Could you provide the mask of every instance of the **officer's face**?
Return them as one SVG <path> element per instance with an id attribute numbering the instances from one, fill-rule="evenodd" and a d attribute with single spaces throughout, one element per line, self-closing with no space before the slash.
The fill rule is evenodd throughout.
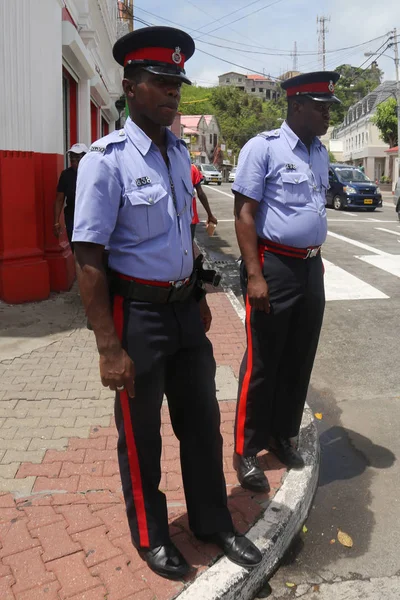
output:
<path id="1" fill-rule="evenodd" d="M 317 101 L 309 99 L 305 103 L 301 105 L 302 111 L 302 118 L 307 125 L 311 133 L 315 136 L 320 136 L 325 134 L 329 128 L 330 120 L 330 110 L 333 103 Z"/>
<path id="2" fill-rule="evenodd" d="M 168 126 L 172 124 L 177 113 L 180 100 L 182 81 L 178 78 L 153 74 L 143 70 L 140 80 L 135 82 L 127 79 L 123 79 L 123 85 L 128 101 L 131 112 L 139 116 L 145 117 L 157 125 Z"/>

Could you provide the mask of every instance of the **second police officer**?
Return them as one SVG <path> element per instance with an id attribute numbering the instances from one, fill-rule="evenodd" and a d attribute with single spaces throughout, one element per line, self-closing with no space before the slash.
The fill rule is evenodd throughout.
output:
<path id="1" fill-rule="evenodd" d="M 331 104 L 340 101 L 334 94 L 334 85 L 339 78 L 336 72 L 316 72 L 297 76 L 284 82 L 288 103 L 287 118 L 280 129 L 260 134 L 249 141 L 240 153 L 233 190 L 235 197 L 235 227 L 242 255 L 241 280 L 246 299 L 246 319 L 247 349 L 241 366 L 236 420 L 234 464 L 241 486 L 257 491 L 268 491 L 269 484 L 257 460 L 257 453 L 264 449 L 272 449 L 287 467 L 301 468 L 304 464 L 303 458 L 291 442 L 298 435 L 323 317 L 325 303 L 321 249 L 327 234 L 325 199 L 328 182 L 329 160 L 327 150 L 317 137 L 325 134 L 329 126 Z"/>
<path id="2" fill-rule="evenodd" d="M 180 442 L 181 466 L 190 528 L 200 540 L 216 543 L 231 560 L 245 567 L 253 567 L 261 562 L 261 553 L 247 538 L 235 533 L 228 507 L 222 460 L 222 440 L 219 429 L 220 417 L 215 388 L 215 364 L 211 344 L 205 335 L 211 324 L 210 310 L 193 276 L 193 253 L 190 227 L 193 186 L 191 182 L 189 153 L 184 143 L 168 130 L 177 113 L 182 82 L 189 83 L 183 65 L 194 53 L 194 41 L 185 32 L 167 27 L 150 27 L 131 32 L 117 41 L 113 49 L 114 59 L 124 67 L 123 86 L 130 114 L 123 130 L 114 132 L 93 144 L 79 168 L 73 241 L 75 248 L 81 296 L 94 332 L 100 357 L 100 372 L 103 385 L 116 391 L 115 414 L 118 431 L 118 457 L 129 525 L 133 542 L 142 557 L 157 574 L 173 579 L 180 579 L 190 570 L 186 560 L 172 542 L 169 533 L 166 497 L 160 489 L 161 428 L 161 406 L 166 393 L 173 429 Z M 114 301 L 109 301 L 109 288 L 102 262 L 103 248 L 108 247 Z"/>

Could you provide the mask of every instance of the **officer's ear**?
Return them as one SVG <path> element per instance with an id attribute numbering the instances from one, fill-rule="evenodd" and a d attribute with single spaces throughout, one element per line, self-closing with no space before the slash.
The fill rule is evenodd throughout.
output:
<path id="1" fill-rule="evenodd" d="M 122 86 L 125 94 L 127 98 L 134 98 L 135 96 L 136 85 L 135 81 L 132 80 L 127 78 L 122 79 Z"/>

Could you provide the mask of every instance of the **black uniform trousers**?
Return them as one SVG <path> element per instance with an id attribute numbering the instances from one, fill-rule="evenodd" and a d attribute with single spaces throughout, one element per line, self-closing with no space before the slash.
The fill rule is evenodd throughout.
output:
<path id="1" fill-rule="evenodd" d="M 196 533 L 205 535 L 219 531 L 231 531 L 233 526 L 227 503 L 226 486 L 223 472 L 222 439 L 220 432 L 220 416 L 215 387 L 215 363 L 212 346 L 205 334 L 197 302 L 192 298 L 184 302 L 161 304 L 133 301 L 114 296 L 114 321 L 124 348 L 135 364 L 135 397 L 130 398 L 125 390 L 116 394 L 115 415 L 118 432 L 118 458 L 128 520 L 134 545 L 143 548 L 154 547 L 170 543 L 166 498 L 159 486 L 161 475 L 160 462 L 162 449 L 160 413 L 164 392 L 167 398 L 173 430 L 180 442 L 180 459 L 190 528 Z"/>
<path id="2" fill-rule="evenodd" d="M 271 310 L 269 314 L 251 308 L 246 297 L 247 273 L 243 262 L 241 268 L 241 282 L 246 304 L 246 321 L 247 349 L 241 364 L 235 430 L 235 451 L 242 456 L 252 456 L 269 447 L 270 436 L 294 437 L 298 434 L 322 324 L 325 302 L 322 259 L 320 253 L 316 257 L 305 259 L 289 257 L 265 251 L 261 256 L 264 276 L 268 284 Z"/>

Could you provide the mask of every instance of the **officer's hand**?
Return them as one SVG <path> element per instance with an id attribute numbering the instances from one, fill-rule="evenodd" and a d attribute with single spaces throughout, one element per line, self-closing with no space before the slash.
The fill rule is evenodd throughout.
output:
<path id="1" fill-rule="evenodd" d="M 206 225 L 207 224 L 212 223 L 216 225 L 218 224 L 218 221 L 216 217 L 212 214 L 208 215 L 208 216 Z"/>
<path id="2" fill-rule="evenodd" d="M 269 293 L 268 286 L 263 276 L 262 275 L 257 277 L 250 277 L 248 280 L 247 293 L 249 302 L 251 307 L 264 312 L 268 313 L 270 312 Z"/>
<path id="3" fill-rule="evenodd" d="M 211 312 L 206 300 L 205 296 L 204 299 L 203 297 L 199 302 L 199 306 L 201 318 L 202 321 L 204 326 L 205 332 L 208 332 L 211 326 L 212 318 Z"/>
<path id="4" fill-rule="evenodd" d="M 121 348 L 113 350 L 110 350 L 100 354 L 100 373 L 103 386 L 108 387 L 113 391 L 121 391 L 125 389 L 130 397 L 134 397 L 134 386 L 135 370 L 133 362 L 125 351 Z"/>
<path id="5" fill-rule="evenodd" d="M 55 223 L 53 227 L 53 232 L 55 236 L 56 237 L 58 238 L 59 237 L 62 230 L 61 227 L 60 223 Z"/>

